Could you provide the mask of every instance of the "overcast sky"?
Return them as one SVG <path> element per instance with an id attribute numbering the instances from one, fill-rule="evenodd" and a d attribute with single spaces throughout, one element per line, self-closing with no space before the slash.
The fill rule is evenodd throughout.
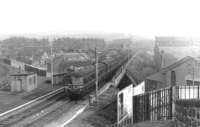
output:
<path id="1" fill-rule="evenodd" d="M 5 0 L 0 1 L 0 35 L 23 34 L 30 34 L 63 33 L 85 33 L 83 32 L 92 33 L 120 33 L 143 36 L 164 35 L 193 36 L 200 35 L 200 3 L 196 0 L 149 0 Z"/>

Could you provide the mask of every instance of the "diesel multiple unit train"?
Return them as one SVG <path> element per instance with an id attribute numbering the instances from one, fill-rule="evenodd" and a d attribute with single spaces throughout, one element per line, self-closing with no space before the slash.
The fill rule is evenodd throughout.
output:
<path id="1" fill-rule="evenodd" d="M 96 82 L 95 73 L 95 68 L 93 68 L 88 71 L 83 72 L 79 72 L 75 73 L 76 72 L 70 73 L 64 78 L 66 80 L 67 84 L 67 89 L 70 99 L 75 100 L 81 99 L 82 98 L 87 94 L 95 90 L 95 80 Z M 100 89 L 107 81 L 111 80 L 111 79 L 119 68 L 120 67 L 128 61 L 128 57 L 127 52 L 120 52 L 115 56 L 109 59 L 103 61 L 104 64 L 99 64 L 98 71 L 99 69 L 98 77 L 99 75 L 98 86 Z"/>

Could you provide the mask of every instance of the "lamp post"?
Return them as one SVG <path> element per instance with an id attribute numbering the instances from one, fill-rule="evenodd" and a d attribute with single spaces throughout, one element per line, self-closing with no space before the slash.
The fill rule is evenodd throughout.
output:
<path id="1" fill-rule="evenodd" d="M 95 46 L 95 67 L 96 77 L 95 75 L 96 80 L 95 84 L 96 86 L 96 92 L 95 90 L 96 94 L 96 100 L 97 102 L 98 92 L 98 59 L 97 50 Z"/>
<path id="2" fill-rule="evenodd" d="M 53 81 L 53 40 L 54 42 L 53 38 L 49 38 L 50 47 L 51 51 L 51 78 L 52 90 L 54 86 Z"/>

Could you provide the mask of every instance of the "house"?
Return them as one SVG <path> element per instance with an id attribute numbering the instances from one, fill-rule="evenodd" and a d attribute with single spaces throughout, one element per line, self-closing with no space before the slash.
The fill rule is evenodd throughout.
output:
<path id="1" fill-rule="evenodd" d="M 91 61 L 88 60 L 90 60 L 89 55 L 88 57 L 86 53 L 64 53 L 66 54 L 54 57 L 53 62 L 53 72 L 57 74 L 59 73 L 63 73 L 67 71 L 68 69 L 79 70 L 84 68 L 89 65 L 91 65 Z M 47 63 L 47 70 L 49 77 L 51 74 L 50 75 L 51 71 L 51 61 L 50 59 L 46 61 Z"/>
<path id="2" fill-rule="evenodd" d="M 23 72 L 22 73 L 18 73 L 12 74 L 10 75 L 11 79 L 11 85 L 10 83 L 11 88 L 11 92 L 24 92 L 22 91 L 28 92 L 34 90 L 36 87 L 37 89 L 37 74 L 33 73 Z"/>
<path id="3" fill-rule="evenodd" d="M 199 74 L 200 68 L 200 62 L 198 58 L 187 56 L 166 67 L 161 69 L 160 71 L 153 74 L 149 76 L 145 79 L 145 91 L 149 91 L 168 86 L 183 85 L 200 85 L 200 72 Z"/>

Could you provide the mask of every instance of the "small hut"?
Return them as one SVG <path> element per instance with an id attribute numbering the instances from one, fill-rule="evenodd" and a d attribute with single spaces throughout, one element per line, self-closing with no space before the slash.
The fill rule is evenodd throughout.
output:
<path id="1" fill-rule="evenodd" d="M 24 92 L 22 91 L 28 92 L 34 90 L 36 87 L 37 89 L 37 74 L 33 73 L 26 72 L 20 73 L 22 72 L 10 75 L 11 79 L 11 92 Z"/>

